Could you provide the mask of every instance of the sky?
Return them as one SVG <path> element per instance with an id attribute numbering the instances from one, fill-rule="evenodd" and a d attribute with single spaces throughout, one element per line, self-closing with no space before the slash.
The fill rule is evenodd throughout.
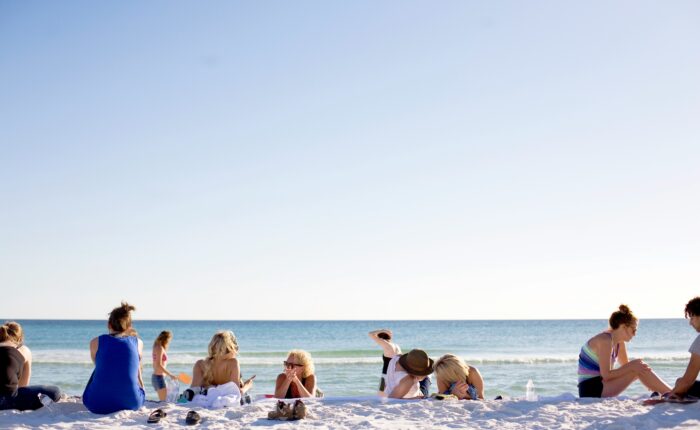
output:
<path id="1" fill-rule="evenodd" d="M 683 317 L 684 304 L 700 292 L 700 3 L 693 1 L 487 1 L 373 1 L 77 2 L 0 1 L 0 318 L 101 319 L 123 299 L 136 306 L 135 319 L 531 319 L 606 318 L 624 302 L 641 318 Z"/>

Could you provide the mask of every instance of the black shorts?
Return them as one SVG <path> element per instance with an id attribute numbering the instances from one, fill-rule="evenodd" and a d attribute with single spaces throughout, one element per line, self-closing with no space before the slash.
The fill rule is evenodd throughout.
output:
<path id="1" fill-rule="evenodd" d="M 686 394 L 687 395 L 696 397 L 700 397 L 700 379 L 693 384 Z"/>
<path id="2" fill-rule="evenodd" d="M 598 376 L 599 377 L 594 377 L 587 380 L 583 381 L 578 384 L 579 396 L 581 398 L 587 397 L 588 398 L 601 398 L 603 390 L 603 384 L 602 377 Z"/>

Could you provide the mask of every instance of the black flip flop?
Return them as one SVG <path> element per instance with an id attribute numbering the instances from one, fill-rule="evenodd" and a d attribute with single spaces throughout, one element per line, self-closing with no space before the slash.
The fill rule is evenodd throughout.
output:
<path id="1" fill-rule="evenodd" d="M 165 412 L 161 409 L 157 409 L 152 412 L 151 413 L 148 418 L 147 423 L 156 423 L 160 422 L 161 419 L 167 416 L 167 413 Z"/>
<path id="2" fill-rule="evenodd" d="M 187 414 L 186 416 L 186 420 L 185 421 L 187 425 L 194 425 L 198 424 L 201 420 L 201 418 L 199 414 L 195 411 L 194 410 L 190 410 Z"/>

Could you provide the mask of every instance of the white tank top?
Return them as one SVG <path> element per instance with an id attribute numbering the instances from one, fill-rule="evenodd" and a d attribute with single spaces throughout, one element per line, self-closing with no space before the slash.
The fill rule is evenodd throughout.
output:
<path id="1" fill-rule="evenodd" d="M 408 375 L 404 370 L 397 371 L 396 368 L 400 355 L 396 355 L 389 363 L 387 371 L 385 394 L 390 397 L 392 391 L 396 388 L 404 377 Z M 412 388 L 404 395 L 404 398 L 410 398 L 422 395 L 419 382 L 416 382 Z"/>

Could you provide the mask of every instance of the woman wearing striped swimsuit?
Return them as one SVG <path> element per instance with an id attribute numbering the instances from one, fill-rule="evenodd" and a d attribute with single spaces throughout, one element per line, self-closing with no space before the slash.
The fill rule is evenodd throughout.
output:
<path id="1" fill-rule="evenodd" d="M 664 381 L 653 372 L 649 366 L 640 359 L 629 360 L 627 354 L 625 343 L 630 341 L 636 334 L 638 324 L 638 320 L 626 305 L 620 305 L 619 310 L 613 313 L 609 319 L 610 329 L 593 337 L 583 346 L 579 357 L 578 376 L 579 397 L 613 397 L 620 394 L 637 379 L 651 391 L 665 393 L 672 390 Z M 620 365 L 617 369 L 613 369 L 616 360 Z"/>

